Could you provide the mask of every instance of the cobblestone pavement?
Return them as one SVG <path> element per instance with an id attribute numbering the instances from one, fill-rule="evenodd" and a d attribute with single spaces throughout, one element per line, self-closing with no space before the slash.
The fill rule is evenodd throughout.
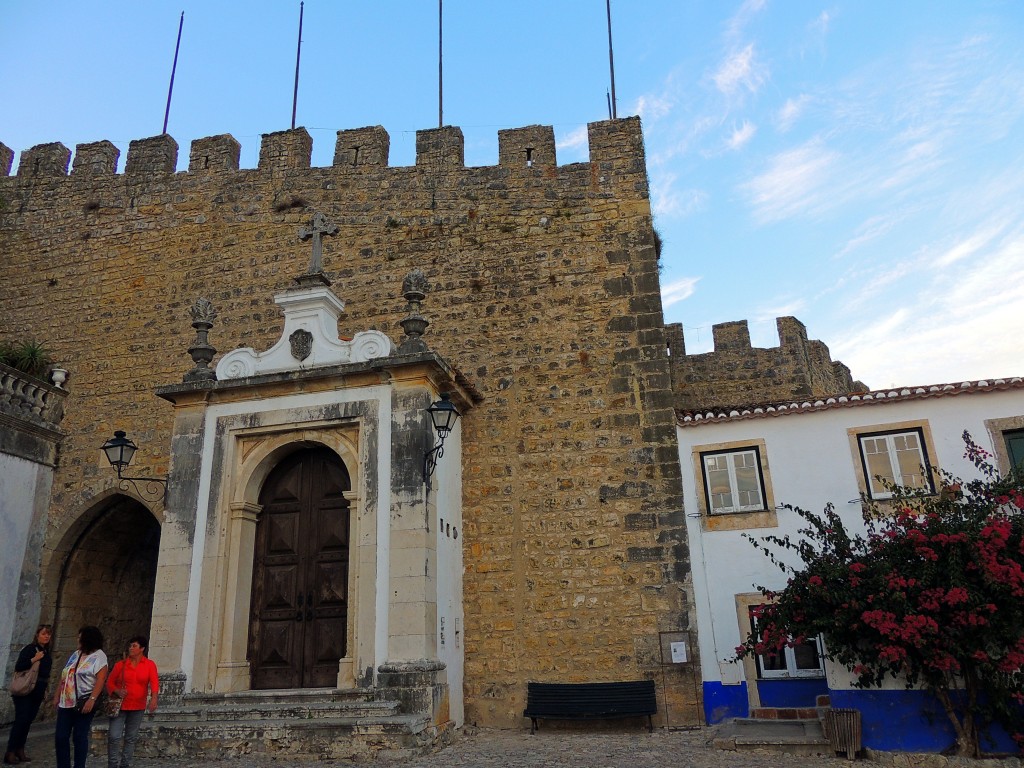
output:
<path id="1" fill-rule="evenodd" d="M 548 768 L 770 768 L 836 768 L 850 764 L 842 758 L 796 756 L 766 751 L 737 753 L 719 750 L 710 746 L 713 730 L 679 731 L 656 730 L 652 735 L 642 731 L 591 732 L 562 730 L 542 731 L 532 737 L 528 731 L 478 729 L 468 729 L 458 735 L 452 745 L 430 755 L 399 759 L 381 754 L 374 761 L 356 764 L 383 766 L 391 768 L 518 768 L 541 766 Z M 294 759 L 284 755 L 248 755 L 243 757 L 214 761 L 191 758 L 159 759 L 137 759 L 132 768 L 187 768 L 209 765 L 231 768 L 309 768 L 315 761 Z M 30 735 L 29 752 L 35 759 L 25 768 L 53 768 L 52 726 Z M 89 760 L 90 768 L 104 768 L 106 760 L 94 755 Z"/>

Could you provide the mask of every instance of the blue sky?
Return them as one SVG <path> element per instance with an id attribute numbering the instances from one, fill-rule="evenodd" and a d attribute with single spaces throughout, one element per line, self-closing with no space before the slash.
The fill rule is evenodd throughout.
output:
<path id="1" fill-rule="evenodd" d="M 711 324 L 747 318 L 755 345 L 777 345 L 774 317 L 792 313 L 872 388 L 1024 375 L 1024 3 L 987 1 L 757 0 L 730 3 L 677 0 L 612 0 L 618 113 L 643 117 L 656 226 L 665 240 L 662 281 L 666 321 L 684 323 L 689 353 L 711 349 Z M 185 25 L 168 132 L 178 141 L 182 168 L 192 139 L 228 132 L 242 143 L 242 166 L 255 167 L 260 134 L 290 127 L 298 2 L 124 1 L 101 2 L 0 0 L 0 68 L 5 74 L 0 140 L 18 152 L 43 142 L 81 143 L 107 139 L 119 145 L 122 169 L 129 140 L 160 133 L 179 14 L 185 10 Z M 468 165 L 497 163 L 497 130 L 537 123 L 554 124 L 560 164 L 586 160 L 586 122 L 607 118 L 608 63 L 604 0 L 445 0 L 445 123 L 464 129 Z M 391 165 L 413 164 L 415 130 L 437 126 L 437 3 L 433 0 L 307 0 L 298 117 L 314 138 L 313 164 L 330 165 L 335 130 L 381 124 L 391 135 Z"/>

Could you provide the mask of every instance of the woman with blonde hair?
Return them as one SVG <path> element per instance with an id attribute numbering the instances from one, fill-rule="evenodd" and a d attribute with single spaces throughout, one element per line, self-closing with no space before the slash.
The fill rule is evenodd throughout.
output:
<path id="1" fill-rule="evenodd" d="M 52 627 L 48 624 L 40 624 L 37 628 L 33 641 L 24 647 L 19 654 L 14 667 L 15 673 L 28 671 L 37 665 L 35 686 L 29 692 L 22 694 L 12 694 L 15 711 L 15 718 L 10 733 L 4 760 L 5 764 L 29 763 L 32 759 L 24 752 L 29 731 L 44 698 L 51 671 L 52 661 L 50 646 L 52 635 Z"/>

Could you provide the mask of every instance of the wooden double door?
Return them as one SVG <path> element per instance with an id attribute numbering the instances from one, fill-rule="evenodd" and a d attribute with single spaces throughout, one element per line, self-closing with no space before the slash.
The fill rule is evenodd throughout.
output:
<path id="1" fill-rule="evenodd" d="M 260 494 L 261 513 L 257 523 L 249 637 L 249 655 L 252 689 L 271 689 L 337 686 L 338 660 L 346 655 L 348 607 L 349 533 L 350 509 L 345 494 L 351 487 L 349 474 L 338 456 L 325 448 L 303 450 L 287 457 L 269 475 Z"/>

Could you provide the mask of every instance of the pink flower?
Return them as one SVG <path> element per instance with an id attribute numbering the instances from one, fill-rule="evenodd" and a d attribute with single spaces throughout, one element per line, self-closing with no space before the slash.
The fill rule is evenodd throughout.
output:
<path id="1" fill-rule="evenodd" d="M 955 605 L 967 602 L 969 597 L 967 590 L 961 587 L 952 587 L 947 593 L 945 597 L 945 602 L 949 605 Z"/>

